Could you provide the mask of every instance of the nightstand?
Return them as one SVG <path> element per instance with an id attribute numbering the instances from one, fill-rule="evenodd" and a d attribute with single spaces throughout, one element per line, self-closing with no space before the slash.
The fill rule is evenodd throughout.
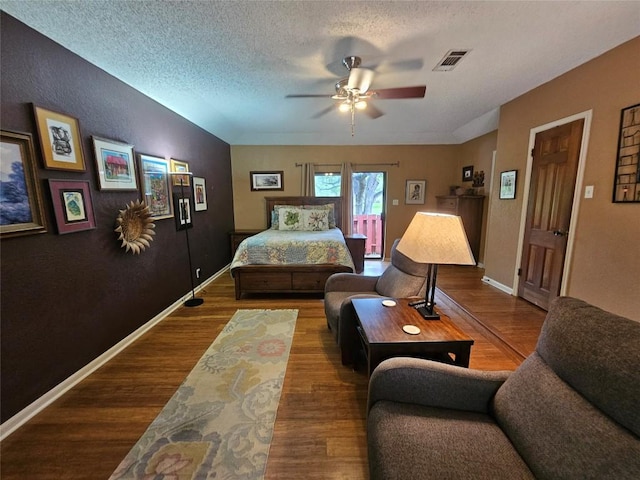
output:
<path id="1" fill-rule="evenodd" d="M 364 269 L 365 244 L 366 240 L 366 236 L 362 234 L 354 234 L 350 235 L 345 235 L 345 241 L 353 259 L 355 268 L 357 273 L 361 273 Z"/>

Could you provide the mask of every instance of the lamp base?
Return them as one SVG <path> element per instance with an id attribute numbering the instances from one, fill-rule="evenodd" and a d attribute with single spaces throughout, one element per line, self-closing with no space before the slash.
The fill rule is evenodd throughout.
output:
<path id="1" fill-rule="evenodd" d="M 440 319 L 440 315 L 432 308 L 431 309 L 428 307 L 424 305 L 420 306 L 418 306 L 414 307 L 423 318 L 423 319 L 428 320 L 438 320 Z"/>
<path id="2" fill-rule="evenodd" d="M 189 307 L 193 307 L 198 306 L 204 303 L 204 300 L 201 298 L 194 298 L 196 297 L 189 299 L 184 302 L 184 306 Z"/>

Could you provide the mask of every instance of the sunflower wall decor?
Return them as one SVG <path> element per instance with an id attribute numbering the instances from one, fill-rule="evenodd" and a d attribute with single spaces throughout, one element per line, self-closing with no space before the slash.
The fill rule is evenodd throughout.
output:
<path id="1" fill-rule="evenodd" d="M 119 235 L 118 240 L 122 242 L 121 247 L 126 248 L 126 252 L 130 251 L 134 254 L 138 254 L 146 248 L 150 247 L 150 243 L 153 239 L 155 225 L 152 220 L 150 210 L 144 201 L 137 200 L 129 203 L 125 209 L 119 211 L 119 214 L 116 219 L 117 228 L 115 230 Z"/>

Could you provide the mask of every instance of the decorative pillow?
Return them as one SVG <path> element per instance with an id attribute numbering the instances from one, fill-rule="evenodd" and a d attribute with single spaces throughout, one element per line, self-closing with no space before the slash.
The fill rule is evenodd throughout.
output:
<path id="1" fill-rule="evenodd" d="M 302 207 L 291 205 L 280 205 L 276 204 L 276 206 L 275 204 L 271 213 L 271 228 L 277 230 L 279 229 L 279 212 L 281 208 L 302 208 Z"/>
<path id="2" fill-rule="evenodd" d="M 324 230 L 332 228 L 336 228 L 334 204 L 326 204 L 324 205 L 307 205 L 303 206 L 281 205 L 275 205 L 271 213 L 271 229 L 278 230 L 280 227 L 279 213 L 281 208 L 289 209 L 293 208 L 296 209 L 313 210 L 326 211 L 328 215 L 328 226 L 325 228 L 319 228 L 319 230 Z"/>
<path id="3" fill-rule="evenodd" d="M 327 210 L 314 209 L 312 210 L 305 210 L 303 218 L 304 218 L 304 230 L 314 231 L 329 230 L 329 214 Z"/>
<path id="4" fill-rule="evenodd" d="M 323 210 L 328 212 L 329 228 L 335 228 L 336 226 L 335 219 L 335 215 L 334 204 L 327 204 L 323 205 L 306 205 L 302 208 L 310 210 Z"/>
<path id="5" fill-rule="evenodd" d="M 309 210 L 298 207 L 281 207 L 277 209 L 278 223 L 278 230 L 316 231 L 325 230 L 329 229 L 329 218 L 327 210 Z"/>
<path id="6" fill-rule="evenodd" d="M 303 215 L 304 211 L 302 209 L 295 207 L 282 207 L 277 209 L 278 220 L 278 224 L 279 230 L 303 230 L 302 226 L 303 224 Z"/>

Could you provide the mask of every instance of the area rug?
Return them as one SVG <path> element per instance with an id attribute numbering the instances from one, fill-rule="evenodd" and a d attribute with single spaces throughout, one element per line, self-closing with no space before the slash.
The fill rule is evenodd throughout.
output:
<path id="1" fill-rule="evenodd" d="M 250 480 L 263 478 L 298 311 L 294 310 L 245 310 L 237 311 L 202 357 L 164 408 L 112 475 L 110 479 L 161 479 L 184 480 L 191 479 Z"/>

